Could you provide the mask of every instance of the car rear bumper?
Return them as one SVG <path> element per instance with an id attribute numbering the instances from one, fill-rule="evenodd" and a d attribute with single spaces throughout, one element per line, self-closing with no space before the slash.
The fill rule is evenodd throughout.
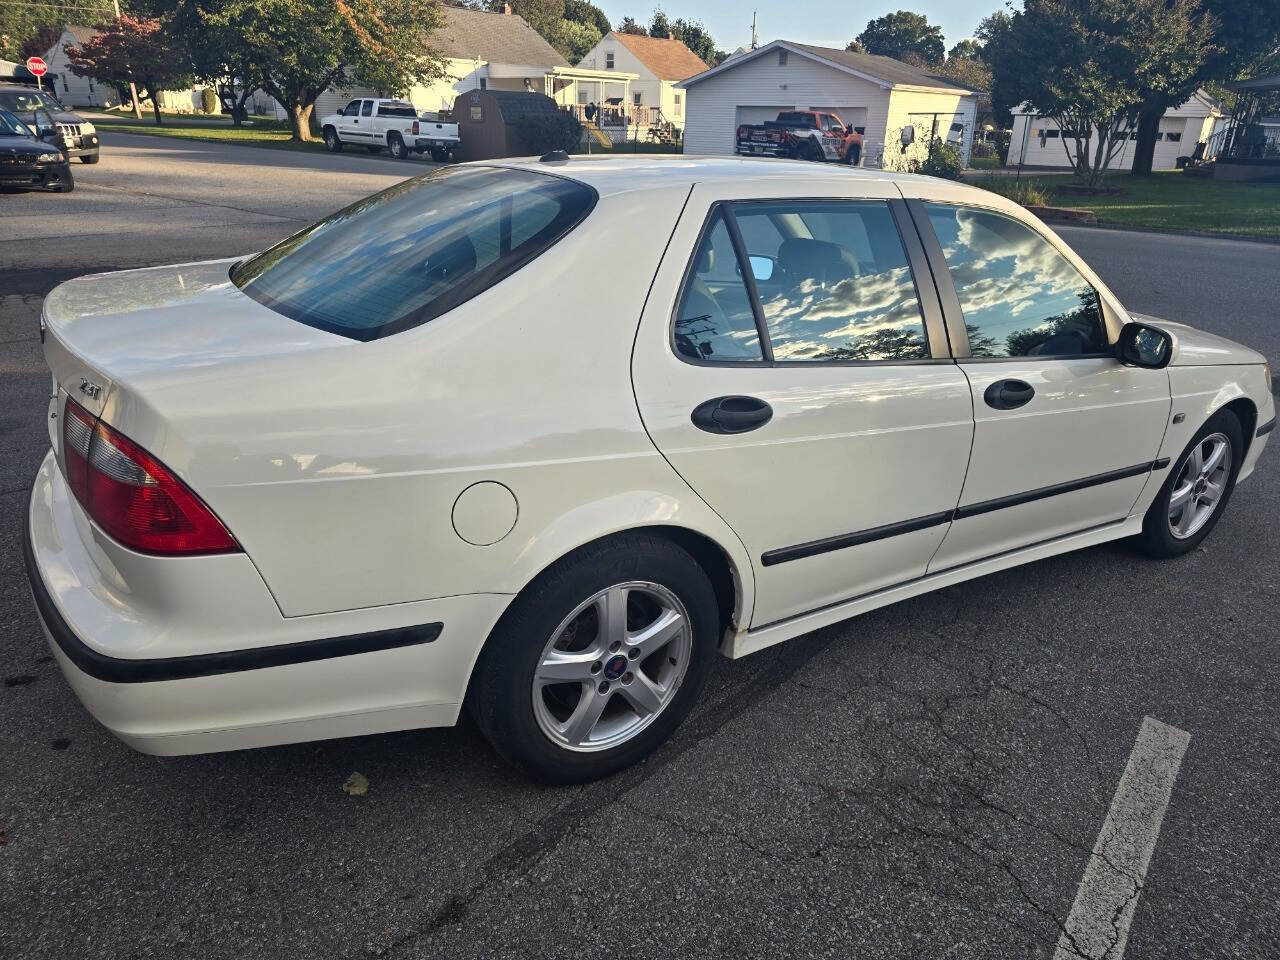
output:
<path id="1" fill-rule="evenodd" d="M 416 150 L 437 149 L 447 149 L 451 150 L 457 146 L 458 141 L 419 137 L 415 141 L 414 145 Z"/>
<path id="2" fill-rule="evenodd" d="M 42 465 L 33 487 L 24 544 L 27 575 L 45 636 L 66 678 L 90 713 L 124 742 L 145 753 L 169 755 L 208 752 L 454 723 L 476 655 L 509 598 L 503 595 L 472 595 L 308 617 L 284 618 L 245 555 L 178 558 L 143 557 L 105 539 L 70 495 L 51 451 Z"/>

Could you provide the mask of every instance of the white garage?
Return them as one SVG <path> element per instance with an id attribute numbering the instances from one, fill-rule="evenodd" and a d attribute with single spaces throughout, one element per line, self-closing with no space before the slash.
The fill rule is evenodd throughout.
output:
<path id="1" fill-rule="evenodd" d="M 687 154 L 726 155 L 734 153 L 736 127 L 744 123 L 763 123 L 785 110 L 819 110 L 837 113 L 847 125 L 865 127 L 863 165 L 902 169 L 925 154 L 931 133 L 944 138 L 959 124 L 962 153 L 967 163 L 976 110 L 976 92 L 929 74 L 891 58 L 777 40 L 753 51 L 737 54 L 720 65 L 677 84 L 687 90 L 684 149 Z M 914 127 L 912 146 L 902 148 L 902 130 Z"/>

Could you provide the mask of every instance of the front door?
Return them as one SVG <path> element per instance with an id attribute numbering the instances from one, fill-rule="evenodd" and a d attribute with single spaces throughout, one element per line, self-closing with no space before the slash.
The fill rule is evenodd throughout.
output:
<path id="1" fill-rule="evenodd" d="M 1108 322 L 1105 302 L 1080 263 L 1026 223 L 1000 212 L 957 203 L 911 201 L 909 205 L 935 262 L 943 299 L 949 306 L 952 345 L 970 385 L 975 422 L 973 450 L 954 522 L 929 568 L 931 573 L 995 554 L 1123 520 L 1152 476 L 1171 406 L 1167 371 L 1122 366 L 1111 350 L 1118 323 Z"/>
<path id="2" fill-rule="evenodd" d="M 968 381 L 949 357 L 937 299 L 905 206 L 886 182 L 816 178 L 801 187 L 776 187 L 768 200 L 737 201 L 723 186 L 696 185 L 667 250 L 642 318 L 632 370 L 640 412 L 655 443 L 680 475 L 732 527 L 751 555 L 757 594 L 749 625 L 758 627 L 920 576 L 946 533 L 961 489 L 973 431 Z"/>
<path id="3" fill-rule="evenodd" d="M 359 114 L 362 100 L 352 100 L 344 109 L 338 121 L 338 130 L 340 139 L 350 142 L 360 140 Z"/>

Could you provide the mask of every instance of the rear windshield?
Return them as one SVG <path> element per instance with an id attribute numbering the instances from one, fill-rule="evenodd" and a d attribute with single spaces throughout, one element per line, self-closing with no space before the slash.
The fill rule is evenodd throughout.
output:
<path id="1" fill-rule="evenodd" d="M 358 202 L 234 267 L 231 282 L 263 305 L 302 323 L 359 340 L 372 340 L 416 326 L 441 315 L 502 280 L 554 244 L 588 214 L 596 201 L 595 191 L 582 183 L 538 172 L 490 167 L 453 167 L 404 182 Z"/>
<path id="2" fill-rule="evenodd" d="M 797 112 L 783 112 L 778 115 L 777 122 L 787 125 L 805 127 L 816 127 L 815 119 L 812 114 Z"/>
<path id="3" fill-rule="evenodd" d="M 396 104 L 380 103 L 377 110 L 379 116 L 384 116 L 414 118 L 418 117 L 415 110 L 411 104 Z"/>

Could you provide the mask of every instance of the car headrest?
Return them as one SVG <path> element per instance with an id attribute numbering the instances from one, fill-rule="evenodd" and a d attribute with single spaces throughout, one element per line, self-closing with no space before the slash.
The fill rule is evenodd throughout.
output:
<path id="1" fill-rule="evenodd" d="M 787 277 L 792 280 L 815 279 L 831 282 L 852 277 L 857 274 L 857 265 L 852 253 L 839 244 L 808 238 L 788 238 L 781 243 L 778 252 L 778 261 Z"/>
<path id="2" fill-rule="evenodd" d="M 712 269 L 714 265 L 715 253 L 714 249 L 708 246 L 700 254 L 694 271 L 699 274 L 709 273 Z"/>

